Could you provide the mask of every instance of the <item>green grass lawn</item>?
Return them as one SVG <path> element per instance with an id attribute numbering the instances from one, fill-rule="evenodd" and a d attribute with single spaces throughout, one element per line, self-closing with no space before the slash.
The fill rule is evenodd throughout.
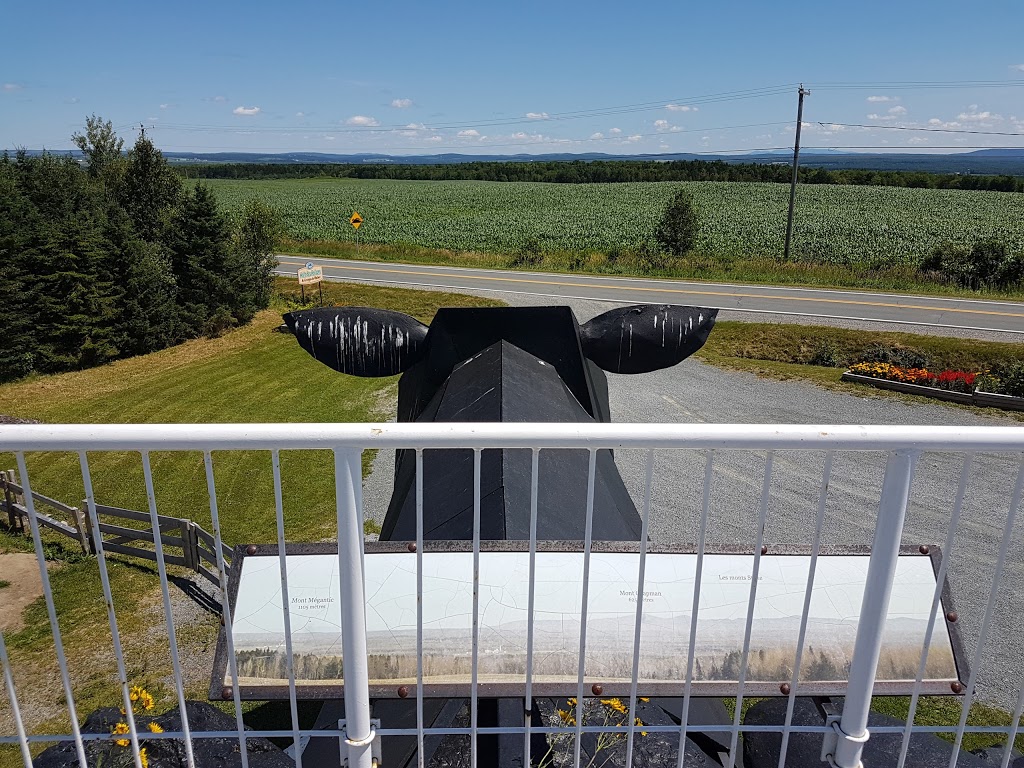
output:
<path id="1" fill-rule="evenodd" d="M 160 352 L 85 371 L 33 378 L 0 387 L 0 413 L 55 423 L 355 422 L 392 419 L 397 378 L 369 379 L 341 375 L 312 359 L 289 334 L 274 333 L 282 311 L 299 299 L 295 281 L 278 280 L 278 309 L 260 313 L 251 324 L 216 339 L 199 339 Z M 47 550 L 54 559 L 51 580 L 80 714 L 118 702 L 110 635 L 95 559 L 83 557 L 70 539 L 47 537 Z M 111 556 L 110 575 L 131 681 L 146 685 L 163 708 L 173 705 L 174 691 L 155 564 Z M 277 541 L 270 454 L 253 452 L 218 452 L 213 457 L 224 539 L 227 544 Z M 16 677 L 16 687 L 34 731 L 67 732 L 68 724 L 45 607 L 41 598 L 26 610 L 24 629 L 5 633 Z M 333 472 L 329 452 L 282 452 L 282 476 L 287 540 L 313 541 L 335 537 Z M 157 505 L 161 514 L 194 519 L 210 530 L 209 504 L 201 453 L 153 453 L 152 458 Z M 325 282 L 325 302 L 392 308 L 429 322 L 440 306 L 491 306 L 500 302 L 460 295 Z M 140 455 L 124 453 L 89 454 L 97 502 L 140 510 L 147 510 Z M 76 506 L 84 496 L 76 455 L 27 455 L 32 489 Z M 208 618 L 181 625 L 178 640 L 184 658 L 193 650 L 209 651 L 216 638 L 217 622 Z M 29 538 L 0 532 L 0 551 L 32 551 Z M 189 696 L 205 700 L 209 668 L 187 678 Z M 0 701 L 0 732 L 13 733 L 6 695 Z M 0 748 L 0 766 L 21 764 L 17 749 Z M 0 453 L 0 468 L 14 468 L 14 456 Z"/>

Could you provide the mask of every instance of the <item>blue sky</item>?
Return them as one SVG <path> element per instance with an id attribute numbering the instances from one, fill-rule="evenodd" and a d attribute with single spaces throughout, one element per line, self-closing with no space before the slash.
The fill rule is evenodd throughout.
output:
<path id="1" fill-rule="evenodd" d="M 112 121 L 130 142 L 143 122 L 161 149 L 189 151 L 479 153 L 719 151 L 791 146 L 798 81 L 812 89 L 805 108 L 804 146 L 899 147 L 937 151 L 946 146 L 1024 146 L 1024 137 L 888 130 L 880 126 L 1024 133 L 1024 2 L 1000 0 L 978 4 L 937 0 L 926 2 L 632 3 L 573 2 L 465 3 L 380 2 L 356 4 L 294 2 L 204 3 L 17 3 L 4 11 L 5 41 L 0 53 L 0 147 L 69 148 L 71 135 L 92 112 Z M 1017 87 L 914 88 L 890 84 L 908 82 L 1013 81 Z M 701 98 L 740 91 L 763 93 L 749 98 Z M 828 83 L 866 83 L 864 88 L 840 88 Z"/>

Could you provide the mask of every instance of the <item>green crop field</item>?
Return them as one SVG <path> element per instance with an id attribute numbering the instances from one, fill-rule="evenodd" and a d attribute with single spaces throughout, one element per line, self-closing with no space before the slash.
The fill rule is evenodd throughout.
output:
<path id="1" fill-rule="evenodd" d="M 651 233 L 669 197 L 678 186 L 690 189 L 701 212 L 702 226 L 695 251 L 715 258 L 753 258 L 778 255 L 782 251 L 789 186 L 765 183 L 690 182 L 686 183 L 559 184 L 453 181 L 449 182 L 329 179 L 251 181 L 210 180 L 205 182 L 230 209 L 256 194 L 281 210 L 293 239 L 354 241 L 357 236 L 347 219 L 355 209 L 366 219 L 358 233 L 360 243 L 405 244 L 458 251 L 514 253 L 520 250 L 602 252 L 637 248 L 651 241 Z M 816 185 L 799 188 L 794 250 L 798 258 L 819 263 L 878 267 L 915 264 L 939 243 L 947 240 L 968 244 L 980 237 L 998 237 L 1013 251 L 1024 251 L 1024 195 L 979 191 Z"/>

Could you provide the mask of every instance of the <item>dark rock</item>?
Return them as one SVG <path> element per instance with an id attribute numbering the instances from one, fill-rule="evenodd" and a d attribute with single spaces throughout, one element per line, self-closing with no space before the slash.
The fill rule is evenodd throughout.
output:
<path id="1" fill-rule="evenodd" d="M 140 745 L 146 748 L 149 768 L 184 768 L 187 764 L 184 742 L 179 739 L 144 739 L 150 723 L 156 723 L 165 731 L 181 731 L 180 712 L 176 708 L 157 717 L 139 715 L 135 718 L 140 737 Z M 234 768 L 242 764 L 238 739 L 223 738 L 193 739 L 193 751 L 197 768 Z M 208 731 L 228 731 L 237 729 L 235 718 L 203 702 L 186 701 L 191 732 Z M 255 768 L 290 768 L 295 762 L 266 738 L 246 738 L 249 765 Z M 122 747 L 111 741 L 87 741 L 86 756 L 90 766 L 134 765 L 129 747 Z M 63 742 L 43 751 L 34 761 L 35 768 L 62 768 L 78 764 L 74 742 Z M 124 719 L 118 708 L 103 708 L 90 713 L 81 729 L 83 733 L 108 733 Z M 123 756 L 123 763 L 118 758 Z"/>
<path id="2" fill-rule="evenodd" d="M 910 768 L 931 768 L 948 765 L 952 754 L 952 744 L 930 734 L 915 734 L 911 736 L 905 767 Z M 748 768 L 776 768 L 779 764 L 782 736 L 777 733 L 752 733 L 744 734 L 744 765 Z M 872 734 L 864 748 L 862 763 L 873 768 L 886 768 L 897 765 L 902 743 L 902 733 Z M 785 766 L 789 768 L 800 768 L 813 765 L 821 765 L 820 756 L 823 735 L 814 733 L 791 733 Z M 788 700 L 784 698 L 773 698 L 756 703 L 746 714 L 743 725 L 773 725 L 780 726 L 784 724 Z M 823 719 L 812 699 L 796 698 L 792 723 L 796 726 L 818 726 L 823 724 Z M 963 768 L 981 768 L 992 764 L 962 750 L 956 764 Z M 870 713 L 868 727 L 905 726 L 903 721 L 885 715 Z"/>
<path id="3" fill-rule="evenodd" d="M 33 419 L 16 417 L 2 414 L 0 414 L 0 424 L 40 424 L 41 422 Z"/>
<path id="4" fill-rule="evenodd" d="M 633 766 L 637 768 L 658 768 L 677 765 L 678 760 L 679 732 L 643 732 L 643 728 L 638 728 L 634 741 Z M 581 742 L 581 765 L 601 765 L 613 768 L 625 765 L 627 745 L 624 737 L 598 751 L 598 734 L 584 733 Z M 636 714 L 645 725 L 678 726 L 677 720 L 655 703 L 638 702 Z M 688 737 L 685 743 L 685 765 L 690 766 L 710 766 L 719 765 Z M 554 750 L 567 754 L 568 762 L 557 758 L 551 763 L 555 766 L 572 765 L 574 743 L 572 726 L 566 726 L 566 736 L 557 740 Z M 566 707 L 564 700 L 543 699 L 538 701 L 544 723 L 558 723 L 558 716 L 555 710 L 557 706 Z M 586 725 L 599 724 L 602 720 L 587 715 Z"/>
<path id="5" fill-rule="evenodd" d="M 972 750 L 971 753 L 980 759 L 985 766 L 1002 766 L 1002 762 L 1005 748 L 1005 744 L 997 744 L 984 748 Z M 1024 756 L 1014 748 L 1011 752 L 1009 768 L 1024 768 Z"/>

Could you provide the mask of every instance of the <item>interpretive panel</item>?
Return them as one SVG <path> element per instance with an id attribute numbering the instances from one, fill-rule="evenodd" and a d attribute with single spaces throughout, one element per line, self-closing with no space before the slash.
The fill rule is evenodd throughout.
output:
<path id="1" fill-rule="evenodd" d="M 639 554 L 626 552 L 593 552 L 586 615 L 585 681 L 603 684 L 606 695 L 628 690 L 634 662 L 634 636 L 638 598 L 643 601 L 638 664 L 641 693 L 680 693 L 687 674 L 697 556 L 690 553 L 648 553 L 643 596 L 637 594 Z M 423 581 L 422 675 L 427 696 L 455 695 L 468 689 L 473 669 L 473 556 L 471 552 L 427 552 L 422 555 Z M 488 550 L 479 554 L 478 671 L 481 695 L 507 696 L 523 690 L 527 673 L 530 553 Z M 333 554 L 289 554 L 287 563 L 292 662 L 301 697 L 336 696 L 344 677 L 339 607 L 338 558 Z M 417 556 L 412 552 L 384 552 L 365 556 L 366 610 L 370 681 L 374 696 L 394 696 L 400 685 L 415 685 L 417 677 Z M 715 695 L 735 689 L 742 665 L 754 558 L 750 554 L 706 554 L 703 561 L 692 670 L 696 694 Z M 232 636 L 241 690 L 251 699 L 287 696 L 289 678 L 279 557 L 249 556 L 241 559 L 233 610 Z M 867 555 L 823 555 L 818 558 L 801 667 L 801 693 L 841 694 L 851 659 L 869 559 Z M 583 552 L 537 552 L 531 677 L 536 695 L 574 695 L 577 683 L 583 589 Z M 761 558 L 747 658 L 748 692 L 771 696 L 792 677 L 810 563 L 808 555 L 766 555 Z M 879 693 L 910 691 L 921 659 L 935 577 L 931 559 L 925 556 L 900 556 L 878 669 Z M 924 691 L 948 694 L 958 672 L 945 616 L 938 615 L 929 648 Z M 226 663 L 220 664 L 216 685 L 232 685 Z"/>

